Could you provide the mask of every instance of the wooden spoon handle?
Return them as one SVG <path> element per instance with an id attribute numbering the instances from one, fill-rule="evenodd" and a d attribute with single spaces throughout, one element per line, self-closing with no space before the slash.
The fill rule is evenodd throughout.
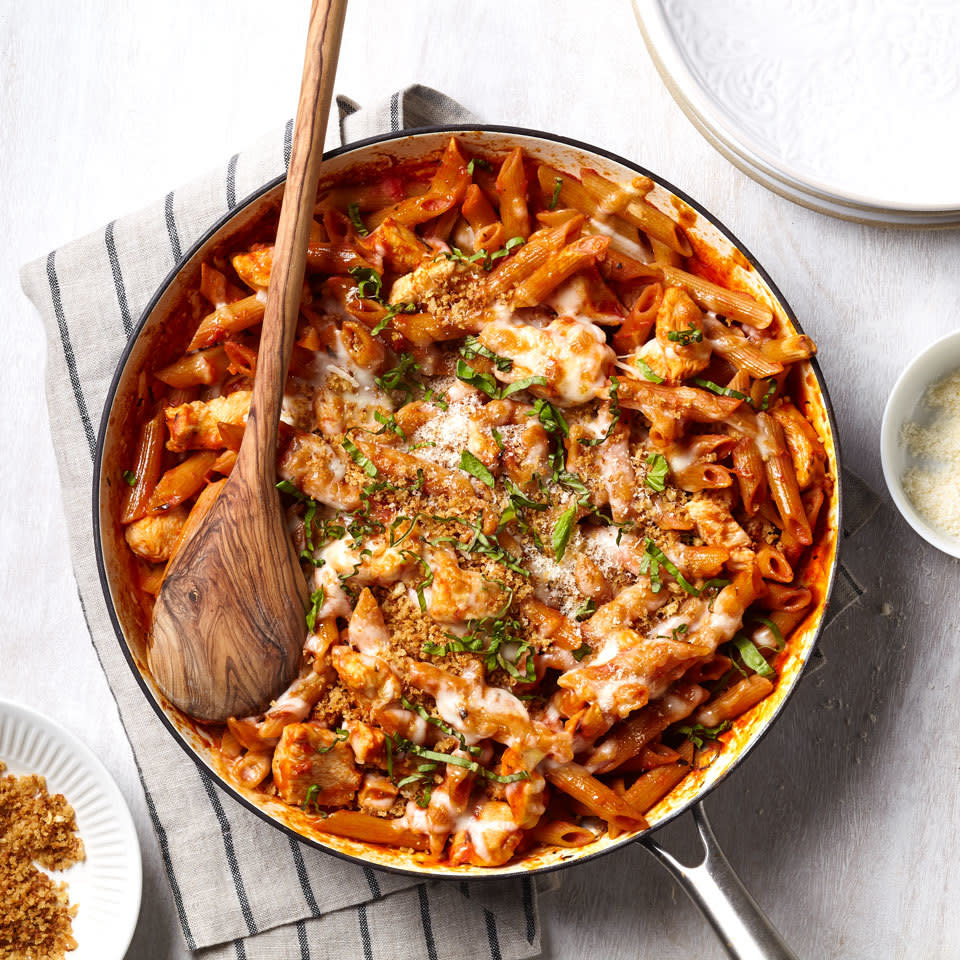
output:
<path id="1" fill-rule="evenodd" d="M 291 155 L 274 250 L 251 406 L 237 466 L 246 479 L 263 491 L 273 488 L 278 428 L 284 387 L 297 325 L 304 277 L 308 240 L 312 220 L 347 0 L 313 0 L 310 18 L 300 97 L 298 104 Z"/>

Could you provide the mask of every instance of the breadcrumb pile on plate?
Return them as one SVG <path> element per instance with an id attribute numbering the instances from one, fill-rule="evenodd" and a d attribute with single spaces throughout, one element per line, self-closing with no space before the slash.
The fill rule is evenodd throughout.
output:
<path id="1" fill-rule="evenodd" d="M 0 960 L 53 960 L 76 948 L 77 942 L 72 933 L 72 920 L 78 908 L 69 904 L 67 883 L 52 881 L 37 865 L 50 870 L 63 870 L 86 858 L 83 843 L 77 834 L 75 812 L 62 794 L 49 795 L 44 777 L 32 774 L 19 777 L 10 775 L 0 778 Z M 7 768 L 0 760 L 0 774 Z"/>

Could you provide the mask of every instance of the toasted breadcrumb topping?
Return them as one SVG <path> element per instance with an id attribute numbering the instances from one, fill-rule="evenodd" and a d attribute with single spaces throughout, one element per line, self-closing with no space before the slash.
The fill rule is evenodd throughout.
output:
<path id="1" fill-rule="evenodd" d="M 72 932 L 72 920 L 79 908 L 69 903 L 66 882 L 56 882 L 39 869 L 38 865 L 50 870 L 64 870 L 85 858 L 83 843 L 76 833 L 75 812 L 62 794 L 49 795 L 44 777 L 37 775 L 11 776 L 0 777 L 0 958 L 14 960 L 58 960 L 78 946 Z M 0 774 L 7 768 L 0 760 Z"/>

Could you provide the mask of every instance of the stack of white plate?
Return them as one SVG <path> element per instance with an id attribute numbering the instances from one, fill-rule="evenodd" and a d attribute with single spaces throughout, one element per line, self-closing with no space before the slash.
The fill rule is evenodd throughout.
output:
<path id="1" fill-rule="evenodd" d="M 638 20 L 652 58 L 675 99 L 704 137 L 738 167 L 766 187 L 802 205 L 834 216 L 870 223 L 920 227 L 960 225 L 960 0 L 633 0 Z"/>

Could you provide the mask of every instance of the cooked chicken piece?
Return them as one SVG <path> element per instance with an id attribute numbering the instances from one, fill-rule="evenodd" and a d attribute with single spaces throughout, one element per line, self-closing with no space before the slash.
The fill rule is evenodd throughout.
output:
<path id="1" fill-rule="evenodd" d="M 702 313 L 685 291 L 677 287 L 666 287 L 657 313 L 656 328 L 656 337 L 641 348 L 640 356 L 657 375 L 672 381 L 678 381 L 690 378 L 701 372 L 709 365 L 711 354 L 711 344 L 704 334 Z"/>
<path id="2" fill-rule="evenodd" d="M 310 791 L 310 800 L 320 806 L 343 806 L 351 803 L 362 780 L 362 776 L 356 768 L 352 751 L 348 744 L 340 741 L 335 733 L 314 722 L 290 724 L 286 726 L 274 754 L 272 768 L 274 782 L 280 795 L 288 804 L 303 805 Z M 317 791 L 310 790 L 314 786 L 319 787 Z"/>
<path id="3" fill-rule="evenodd" d="M 603 331 L 593 323 L 558 316 L 544 328 L 521 322 L 511 317 L 496 317 L 484 326 L 479 338 L 489 350 L 514 362 L 508 371 L 495 370 L 494 374 L 500 380 L 510 383 L 532 376 L 543 376 L 547 383 L 533 385 L 529 388 L 532 393 L 564 406 L 582 404 L 607 392 L 607 376 L 615 360 L 614 352 L 607 344 Z"/>
<path id="4" fill-rule="evenodd" d="M 468 333 L 477 333 L 482 325 L 482 315 L 487 296 L 484 286 L 482 272 L 475 268 L 439 256 L 423 263 L 410 273 L 400 277 L 393 285 L 390 294 L 390 303 L 414 303 L 426 313 L 399 313 L 391 323 L 414 344 L 422 345 L 428 342 L 457 339 Z"/>
<path id="5" fill-rule="evenodd" d="M 170 451 L 181 452 L 192 449 L 221 449 L 224 445 L 217 423 L 244 424 L 249 409 L 252 392 L 245 390 L 238 390 L 228 395 L 217 397 L 208 401 L 195 401 L 167 408 L 164 413 L 169 436 L 166 446 Z"/>
<path id="6" fill-rule="evenodd" d="M 354 721 L 349 724 L 349 736 L 348 741 L 358 762 L 364 765 L 384 766 L 386 758 L 385 742 L 386 738 L 384 732 L 380 729 L 369 725 L 361 721 Z"/>
<path id="7" fill-rule="evenodd" d="M 453 865 L 468 863 L 479 866 L 498 866 L 508 861 L 522 838 L 522 831 L 513 821 L 509 804 L 492 800 L 484 803 L 478 813 L 461 829 L 454 836 L 450 851 L 450 860 Z"/>
<path id="8" fill-rule="evenodd" d="M 374 813 L 386 811 L 390 809 L 398 794 L 397 786 L 388 777 L 374 773 L 367 773 L 364 778 L 363 784 L 358 795 L 358 804 L 360 808 Z"/>
<path id="9" fill-rule="evenodd" d="M 720 546 L 729 549 L 737 547 L 750 547 L 751 538 L 735 520 L 723 495 L 716 495 L 709 492 L 703 492 L 694 496 L 686 505 L 686 511 L 695 524 L 698 536 L 707 544 Z"/>
<path id="10" fill-rule="evenodd" d="M 279 459 L 278 472 L 281 478 L 293 482 L 303 493 L 312 498 L 337 509 L 352 511 L 361 506 L 360 486 L 346 478 L 348 467 L 347 454 L 339 447 L 335 447 L 319 435 L 297 432 Z"/>
<path id="11" fill-rule="evenodd" d="M 125 538 L 132 551 L 142 558 L 152 562 L 167 562 L 171 556 L 189 512 L 185 506 L 177 506 L 164 513 L 154 516 L 146 516 L 128 525 L 125 529 Z"/>
<path id="12" fill-rule="evenodd" d="M 452 551 L 444 549 L 433 549 L 426 552 L 425 559 L 433 574 L 433 581 L 424 591 L 429 616 L 435 621 L 443 623 L 461 623 L 469 619 L 480 619 L 493 616 L 503 609 L 507 596 L 500 585 L 484 577 L 479 571 L 465 570 L 460 568 Z"/>
<path id="13" fill-rule="evenodd" d="M 343 684 L 361 704 L 373 713 L 400 699 L 402 687 L 399 679 L 387 662 L 379 657 L 356 652 L 349 647 L 341 645 L 331 648 L 331 660 Z"/>

